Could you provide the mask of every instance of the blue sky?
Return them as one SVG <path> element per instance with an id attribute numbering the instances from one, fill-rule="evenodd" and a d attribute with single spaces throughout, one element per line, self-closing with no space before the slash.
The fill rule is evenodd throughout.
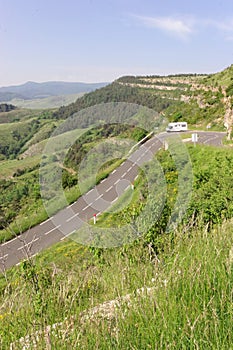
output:
<path id="1" fill-rule="evenodd" d="M 123 75 L 145 75 L 195 72 L 199 73 L 220 71 L 233 63 L 233 0 L 222 1 L 198 0 L 157 0 L 58 0 L 0 0 L 0 45 L 1 49 L 0 58 L 0 86 L 24 83 L 30 80 L 39 82 L 53 80 L 90 82 L 111 81 Z"/>

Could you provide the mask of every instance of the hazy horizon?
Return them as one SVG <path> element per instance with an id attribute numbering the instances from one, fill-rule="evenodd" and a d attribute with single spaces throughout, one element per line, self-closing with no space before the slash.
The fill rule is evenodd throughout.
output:
<path id="1" fill-rule="evenodd" d="M 76 81 L 61 81 L 63 80 L 57 81 L 53 80 L 47 81 L 37 81 L 27 80 L 29 81 L 22 82 L 22 83 L 6 85 L 0 85 L 0 88 L 6 88 L 15 86 L 19 86 L 24 85 L 28 83 L 34 83 L 38 84 L 49 83 L 72 83 L 89 84 L 93 84 L 106 83 L 110 83 L 112 82 L 101 81 L 97 82 L 93 81 L 92 82 Z"/>
<path id="2" fill-rule="evenodd" d="M 231 65 L 233 54 L 233 3 L 229 0 L 225 0 L 224 7 L 220 1 L 213 2 L 209 0 L 205 2 L 198 0 L 192 3 L 181 0 L 168 0 L 162 3 L 149 0 L 142 2 L 138 0 L 100 0 L 96 3 L 92 0 L 45 1 L 27 0 L 20 2 L 11 2 L 4 0 L 0 0 L 0 10 L 2 14 L 0 25 L 1 54 L 0 59 L 0 87 L 23 84 L 28 81 L 43 82 L 54 81 L 91 83 L 110 82 L 124 75 L 162 75 L 192 73 L 214 73 L 222 70 Z"/>

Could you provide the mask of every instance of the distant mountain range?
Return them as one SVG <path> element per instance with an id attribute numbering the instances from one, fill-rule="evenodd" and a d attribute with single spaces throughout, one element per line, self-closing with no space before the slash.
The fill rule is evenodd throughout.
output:
<path id="1" fill-rule="evenodd" d="M 45 98 L 53 96 L 66 95 L 91 92 L 92 91 L 105 86 L 108 84 L 107 82 L 95 83 L 67 82 L 52 81 L 50 82 L 45 82 L 41 83 L 33 82 L 28 82 L 24 84 L 15 86 L 1 87 L 0 90 L 0 102 L 4 102 L 9 101 L 16 99 L 28 100 Z"/>

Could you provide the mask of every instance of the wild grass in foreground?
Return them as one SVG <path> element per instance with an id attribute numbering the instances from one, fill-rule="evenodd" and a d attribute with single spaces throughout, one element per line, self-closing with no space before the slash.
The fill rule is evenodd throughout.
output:
<path id="1" fill-rule="evenodd" d="M 231 349 L 233 342 L 233 230 L 230 222 L 209 232 L 205 230 L 163 235 L 158 240 L 158 257 L 142 240 L 123 248 L 92 253 L 72 242 L 57 246 L 56 249 L 63 249 L 63 259 L 57 260 L 53 263 L 48 251 L 37 258 L 34 265 L 21 264 L 21 269 L 16 268 L 14 277 L 8 274 L 6 285 L 2 290 L 0 323 L 1 345 L 3 349 L 8 349 L 11 342 L 16 342 L 14 349 L 22 348 L 16 340 L 28 334 L 34 334 L 39 331 L 36 343 L 37 349 L 75 349 L 225 349 Z M 103 302 L 118 299 L 117 304 L 107 304 Z M 96 306 L 97 312 L 91 314 L 87 311 Z M 57 322 L 61 322 L 52 328 L 47 327 Z M 144 290 L 136 291 L 144 285 Z M 109 310 L 109 305 L 114 305 Z M 127 294 L 127 298 L 121 298 Z"/>

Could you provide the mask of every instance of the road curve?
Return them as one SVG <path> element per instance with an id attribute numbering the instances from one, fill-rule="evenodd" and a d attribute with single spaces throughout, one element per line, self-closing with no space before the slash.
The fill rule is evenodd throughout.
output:
<path id="1" fill-rule="evenodd" d="M 124 191 L 130 187 L 137 175 L 139 167 L 144 163 L 150 160 L 157 151 L 164 145 L 164 141 L 173 134 L 163 133 L 154 136 L 142 145 L 134 152 L 115 170 L 104 180 L 99 184 L 72 204 L 61 210 L 52 217 L 11 240 L 0 245 L 0 270 L 3 272 L 26 258 L 31 257 L 37 254 L 41 251 L 56 243 L 65 239 L 82 226 L 83 222 L 86 222 L 92 218 L 94 214 L 98 215 L 98 213 L 102 212 L 108 208 L 122 195 Z M 218 146 L 222 146 L 222 140 L 226 133 L 210 132 L 198 132 L 198 143 L 208 144 Z"/>
<path id="2" fill-rule="evenodd" d="M 198 143 L 208 145 L 219 147 L 223 146 L 222 141 L 223 137 L 227 135 L 226 134 L 225 132 L 213 132 L 199 131 L 195 131 L 193 132 L 198 134 Z"/>

